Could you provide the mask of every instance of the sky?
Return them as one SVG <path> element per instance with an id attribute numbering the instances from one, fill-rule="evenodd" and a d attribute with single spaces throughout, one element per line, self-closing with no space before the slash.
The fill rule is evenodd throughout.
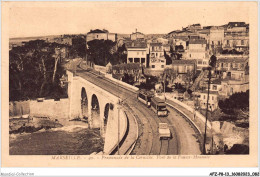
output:
<path id="1" fill-rule="evenodd" d="M 80 2 L 76 3 L 70 2 L 56 2 L 52 3 L 46 2 L 23 2 L 23 4 L 19 3 L 14 3 L 10 5 L 9 14 L 9 37 L 24 37 L 39 36 L 63 34 L 84 34 L 90 31 L 90 29 L 106 29 L 110 31 L 108 32 L 129 34 L 135 31 L 135 29 L 146 34 L 162 34 L 170 32 L 192 24 L 199 23 L 203 26 L 216 25 L 221 25 L 226 24 L 231 21 L 242 21 L 248 23 L 249 21 L 249 6 L 244 2 Z"/>

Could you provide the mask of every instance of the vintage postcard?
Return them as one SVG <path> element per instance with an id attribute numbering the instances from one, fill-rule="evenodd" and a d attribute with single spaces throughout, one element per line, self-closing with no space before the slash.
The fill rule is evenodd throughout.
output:
<path id="1" fill-rule="evenodd" d="M 258 149 L 258 100 L 258 43 L 258 31 L 257 2 L 128 2 L 113 1 L 109 2 L 2 2 L 2 94 L 1 124 L 2 136 L 2 167 L 8 167 L 258 167 Z"/>

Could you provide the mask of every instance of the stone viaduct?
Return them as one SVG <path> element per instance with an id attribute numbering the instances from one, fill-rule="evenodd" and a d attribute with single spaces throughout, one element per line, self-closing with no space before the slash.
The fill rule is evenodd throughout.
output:
<path id="1" fill-rule="evenodd" d="M 99 128 L 101 135 L 105 138 L 104 153 L 109 154 L 111 150 L 117 145 L 118 141 L 122 139 L 125 133 L 126 128 L 127 124 L 127 120 L 125 115 L 119 104 L 120 99 L 116 96 L 99 87 L 85 79 L 79 76 L 73 74 L 71 71 L 67 71 L 68 81 L 68 87 L 69 109 L 69 119 L 80 118 L 87 118 L 90 128 Z"/>

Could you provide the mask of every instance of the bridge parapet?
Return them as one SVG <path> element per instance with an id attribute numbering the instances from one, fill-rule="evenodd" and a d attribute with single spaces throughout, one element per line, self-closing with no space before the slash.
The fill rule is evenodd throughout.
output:
<path id="1" fill-rule="evenodd" d="M 119 104 L 119 97 L 105 90 L 83 77 L 75 75 L 70 71 L 67 71 L 68 79 L 68 93 L 70 105 L 69 108 L 69 113 L 70 119 L 77 118 L 77 117 L 82 118 L 87 117 L 89 126 L 91 128 L 100 128 L 101 135 L 105 138 L 104 153 L 107 154 L 111 153 L 122 139 L 126 133 L 127 123 L 127 118 L 123 113 L 122 108 Z M 87 107 L 84 109 L 83 105 Z"/>

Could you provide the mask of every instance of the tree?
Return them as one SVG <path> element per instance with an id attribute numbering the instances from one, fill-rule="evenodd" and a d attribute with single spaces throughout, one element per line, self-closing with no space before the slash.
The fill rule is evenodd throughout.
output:
<path id="1" fill-rule="evenodd" d="M 110 61 L 112 61 L 112 65 L 114 61 L 114 55 L 113 57 L 114 52 L 113 48 L 115 48 L 116 42 L 114 42 L 110 40 L 92 40 L 87 43 L 88 45 L 87 53 L 89 58 L 92 62 L 97 65 L 106 66 L 106 64 Z"/>
<path id="2" fill-rule="evenodd" d="M 55 68 L 55 49 L 58 45 L 55 43 L 47 43 L 42 40 L 36 40 L 34 41 L 30 41 L 24 44 L 23 46 L 15 47 L 9 52 L 9 97 L 10 101 L 19 100 L 30 99 L 39 97 L 52 96 L 56 95 L 61 96 L 65 94 L 62 89 L 60 85 L 60 79 L 65 72 L 59 63 L 57 63 Z"/>
<path id="3" fill-rule="evenodd" d="M 166 65 L 168 65 L 172 64 L 172 60 L 170 56 L 167 54 L 165 50 L 164 51 L 164 56 L 166 60 Z"/>
<path id="4" fill-rule="evenodd" d="M 243 92 L 235 93 L 228 98 L 229 99 L 221 100 L 219 102 L 219 107 L 222 111 L 222 112 L 226 114 L 237 118 L 238 119 L 244 118 L 248 119 L 249 115 L 249 90 L 245 91 L 247 92 Z"/>
<path id="5" fill-rule="evenodd" d="M 187 71 L 186 75 L 185 73 L 184 81 L 186 86 L 186 90 L 188 90 L 190 88 L 191 84 L 194 79 L 194 72 L 192 71 Z"/>

